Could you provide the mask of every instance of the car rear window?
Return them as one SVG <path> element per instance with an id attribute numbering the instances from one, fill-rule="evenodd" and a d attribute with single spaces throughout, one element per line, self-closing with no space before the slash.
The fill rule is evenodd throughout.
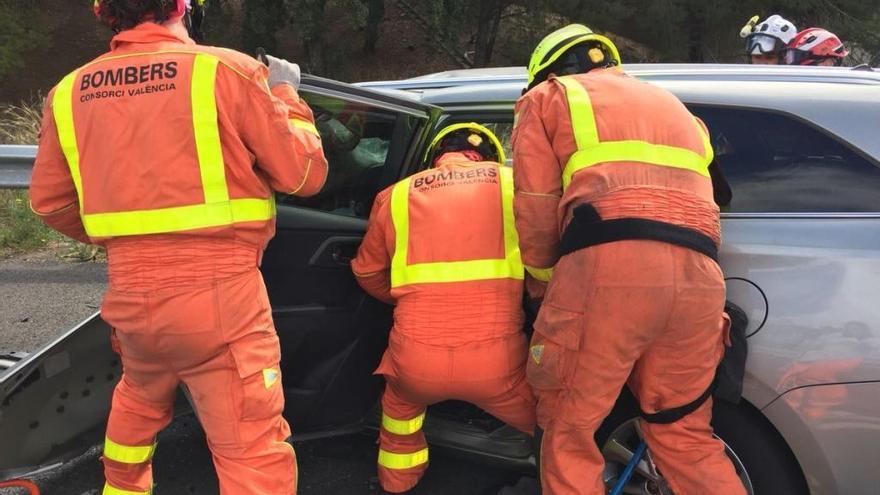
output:
<path id="1" fill-rule="evenodd" d="M 692 112 L 703 120 L 710 130 L 717 163 L 732 190 L 732 200 L 723 210 L 731 212 L 803 213 L 880 212 L 880 168 L 837 139 L 793 117 L 759 110 L 707 107 L 692 107 Z"/>

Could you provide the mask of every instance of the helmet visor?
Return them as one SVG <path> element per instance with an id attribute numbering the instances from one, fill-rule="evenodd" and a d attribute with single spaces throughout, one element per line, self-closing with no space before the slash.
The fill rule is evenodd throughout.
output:
<path id="1" fill-rule="evenodd" d="M 746 50 L 749 55 L 760 55 L 773 54 L 779 51 L 778 47 L 780 40 L 772 36 L 761 34 L 757 34 L 750 37 L 747 41 L 747 48 Z"/>

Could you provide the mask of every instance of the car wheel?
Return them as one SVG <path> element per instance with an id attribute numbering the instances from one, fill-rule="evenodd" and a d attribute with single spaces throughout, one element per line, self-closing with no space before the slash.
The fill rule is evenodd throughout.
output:
<path id="1" fill-rule="evenodd" d="M 717 436 L 724 443 L 726 452 L 749 495 L 808 493 L 805 481 L 799 466 L 790 450 L 776 431 L 762 415 L 749 404 L 743 403 L 738 406 L 718 402 L 713 411 L 713 425 Z M 632 397 L 623 397 L 595 437 L 605 457 L 606 465 L 603 475 L 608 490 L 614 487 L 643 438 L 638 419 L 638 410 Z M 648 449 L 637 466 L 622 493 L 644 495 L 674 495 Z"/>

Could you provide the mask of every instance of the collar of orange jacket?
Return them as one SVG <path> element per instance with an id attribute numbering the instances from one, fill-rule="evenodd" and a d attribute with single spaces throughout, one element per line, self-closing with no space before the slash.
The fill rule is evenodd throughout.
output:
<path id="1" fill-rule="evenodd" d="M 460 152 L 447 152 L 440 156 L 435 162 L 433 166 L 435 168 L 450 166 L 454 165 L 463 166 L 470 166 L 485 162 L 485 160 L 476 160 L 464 153 Z M 489 163 L 495 163 L 494 161 Z"/>
<path id="2" fill-rule="evenodd" d="M 135 27 L 121 32 L 112 38 L 110 45 L 112 51 L 118 49 L 121 45 L 135 43 L 153 43 L 165 41 L 177 42 L 185 44 L 196 44 L 193 40 L 188 37 L 181 38 L 173 33 L 168 29 L 156 23 L 147 21 L 142 23 Z"/>

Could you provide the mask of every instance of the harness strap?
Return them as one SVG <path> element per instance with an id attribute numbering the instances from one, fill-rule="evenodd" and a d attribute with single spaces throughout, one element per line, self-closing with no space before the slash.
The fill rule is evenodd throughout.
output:
<path id="1" fill-rule="evenodd" d="M 708 236 L 696 230 L 660 221 L 637 218 L 626 218 L 603 220 L 591 204 L 585 203 L 574 208 L 574 216 L 562 236 L 560 247 L 560 255 L 562 256 L 591 246 L 624 240 L 651 240 L 664 242 L 688 248 L 703 254 L 718 262 L 718 249 L 714 241 Z"/>
<path id="2" fill-rule="evenodd" d="M 715 389 L 716 382 L 713 380 L 712 384 L 695 400 L 682 406 L 661 410 L 655 413 L 648 413 L 640 409 L 640 413 L 643 419 L 650 423 L 659 424 L 671 424 L 692 413 L 698 409 L 703 403 L 711 397 Z"/>

